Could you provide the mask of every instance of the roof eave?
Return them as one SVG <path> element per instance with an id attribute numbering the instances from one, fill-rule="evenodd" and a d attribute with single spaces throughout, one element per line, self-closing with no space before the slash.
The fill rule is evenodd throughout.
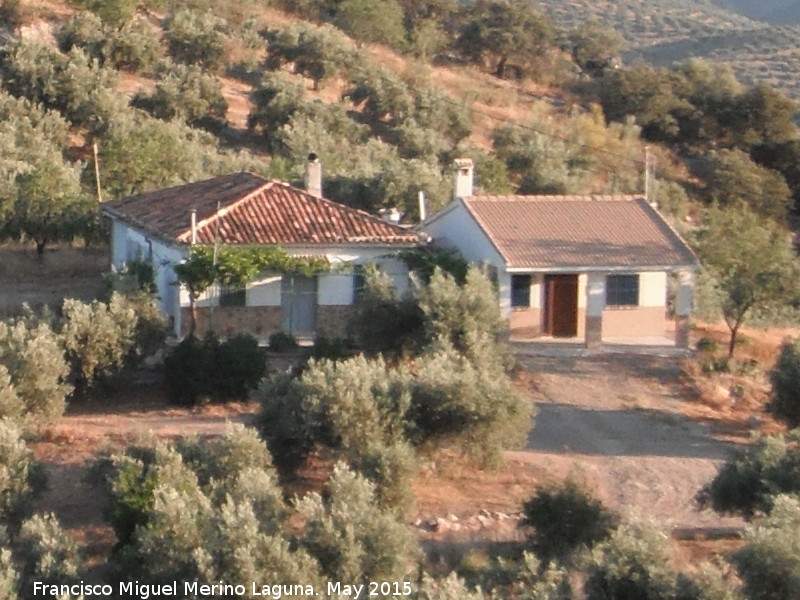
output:
<path id="1" fill-rule="evenodd" d="M 659 265 L 639 265 L 605 266 L 567 265 L 543 266 L 521 266 L 507 267 L 506 272 L 511 273 L 549 273 L 580 272 L 606 272 L 610 273 L 619 272 L 652 272 L 673 271 L 685 269 L 695 270 L 699 267 L 698 263 L 681 263 L 683 264 Z"/>

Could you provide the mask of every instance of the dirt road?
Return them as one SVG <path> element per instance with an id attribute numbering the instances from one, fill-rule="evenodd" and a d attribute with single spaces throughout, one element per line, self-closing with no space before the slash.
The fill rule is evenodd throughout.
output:
<path id="1" fill-rule="evenodd" d="M 585 358 L 522 357 L 522 363 L 533 379 L 530 393 L 540 409 L 525 451 L 510 454 L 514 461 L 542 466 L 555 479 L 571 473 L 591 485 L 602 500 L 624 514 L 640 514 L 677 528 L 740 526 L 740 519 L 721 517 L 709 511 L 698 512 L 693 499 L 699 489 L 714 476 L 720 464 L 729 456 L 735 445 L 719 436 L 708 426 L 686 419 L 681 413 L 681 405 L 687 401 L 681 385 L 679 359 L 656 357 L 611 355 Z"/>

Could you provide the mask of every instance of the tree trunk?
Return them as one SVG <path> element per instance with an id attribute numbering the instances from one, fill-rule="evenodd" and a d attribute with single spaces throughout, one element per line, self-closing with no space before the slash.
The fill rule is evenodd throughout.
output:
<path id="1" fill-rule="evenodd" d="M 728 346 L 728 358 L 729 360 L 733 358 L 734 353 L 736 345 L 738 332 L 741 322 L 737 321 L 731 328 L 731 333 Z"/>
<path id="2" fill-rule="evenodd" d="M 504 78 L 508 57 L 503 55 L 500 59 L 497 65 L 495 73 L 496 76 L 501 79 Z"/>
<path id="3" fill-rule="evenodd" d="M 193 294 L 190 294 L 190 325 L 188 335 L 190 337 L 195 337 L 195 335 L 197 324 L 197 309 L 196 300 Z"/>

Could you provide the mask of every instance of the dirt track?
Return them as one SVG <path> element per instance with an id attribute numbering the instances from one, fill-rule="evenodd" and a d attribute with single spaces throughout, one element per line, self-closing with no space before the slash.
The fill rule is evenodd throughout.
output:
<path id="1" fill-rule="evenodd" d="M 687 419 L 681 413 L 681 405 L 687 401 L 680 382 L 680 359 L 616 355 L 580 359 L 541 357 L 526 357 L 521 360 L 535 382 L 531 394 L 539 407 L 537 421 L 525 451 L 510 454 L 514 461 L 542 466 L 556 479 L 572 473 L 593 486 L 602 500 L 624 514 L 638 513 L 675 527 L 724 527 L 742 525 L 739 519 L 721 517 L 709 511 L 697 512 L 693 496 L 711 478 L 735 446 L 707 426 Z"/>

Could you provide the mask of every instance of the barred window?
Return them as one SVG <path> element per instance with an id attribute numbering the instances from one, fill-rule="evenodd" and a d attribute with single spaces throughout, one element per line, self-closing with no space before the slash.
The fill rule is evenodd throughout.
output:
<path id="1" fill-rule="evenodd" d="M 246 285 L 242 283 L 237 284 L 221 284 L 220 287 L 219 306 L 246 306 Z"/>
<path id="2" fill-rule="evenodd" d="M 606 279 L 606 306 L 639 306 L 639 274 L 625 274 L 623 275 L 608 275 Z"/>

